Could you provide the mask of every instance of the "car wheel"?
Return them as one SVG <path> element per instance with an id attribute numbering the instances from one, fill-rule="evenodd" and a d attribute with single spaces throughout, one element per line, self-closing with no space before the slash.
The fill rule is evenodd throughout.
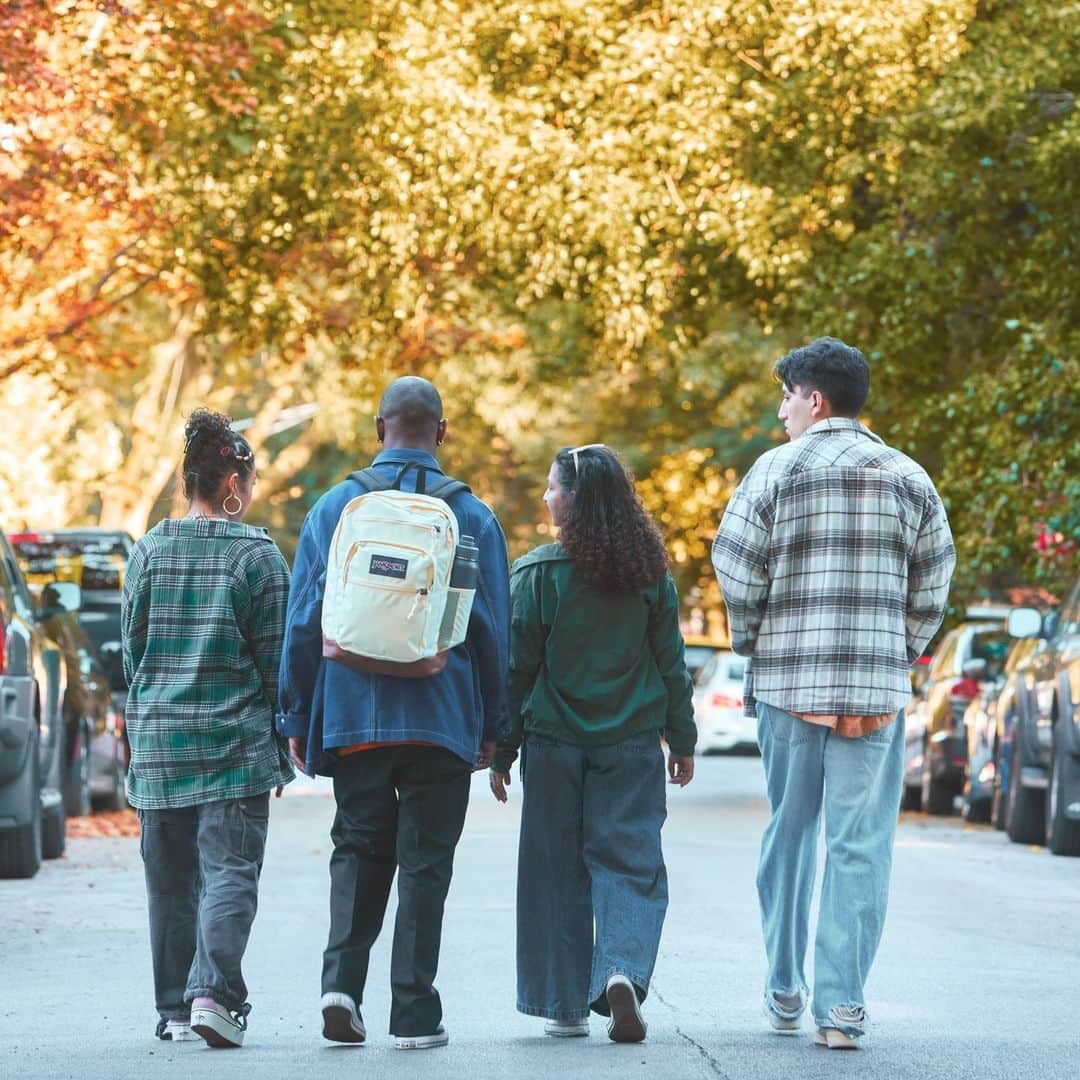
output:
<path id="1" fill-rule="evenodd" d="M 977 823 L 982 824 L 989 823 L 991 819 L 991 804 L 990 800 L 983 799 L 973 803 L 969 802 L 964 802 L 963 816 L 965 820 L 971 823 Z"/>
<path id="2" fill-rule="evenodd" d="M 37 745 L 36 741 L 31 741 L 30 757 L 34 764 L 34 777 L 30 789 L 30 822 L 13 829 L 0 831 L 0 878 L 33 878 L 40 868 L 42 855 L 42 811 L 40 795 L 40 782 Z"/>
<path id="3" fill-rule="evenodd" d="M 66 817 L 63 802 L 60 801 L 42 813 L 41 851 L 44 859 L 55 859 L 61 857 L 64 853 L 66 845 Z"/>
<path id="4" fill-rule="evenodd" d="M 126 795 L 126 773 L 118 760 L 114 765 L 112 790 L 106 794 L 98 797 L 95 801 L 96 808 L 106 811 L 116 811 L 124 809 L 128 806 Z"/>
<path id="5" fill-rule="evenodd" d="M 922 782 L 922 801 L 923 807 L 928 814 L 942 816 L 952 814 L 954 807 L 954 799 L 952 790 L 941 781 L 933 777 L 928 766 L 924 766 Z"/>
<path id="6" fill-rule="evenodd" d="M 993 826 L 998 830 L 1004 830 L 1006 825 L 1006 815 L 1008 803 L 1008 793 L 1007 788 L 1003 788 L 1001 784 L 1002 771 L 1000 746 L 995 745 L 994 760 L 995 765 L 991 819 Z"/>
<path id="7" fill-rule="evenodd" d="M 1075 856 L 1080 855 L 1080 822 L 1067 817 L 1065 811 L 1070 802 L 1080 801 L 1080 765 L 1055 738 L 1049 787 L 1046 800 L 1046 843 L 1053 854 Z"/>
<path id="8" fill-rule="evenodd" d="M 1018 729 L 1014 734 L 1009 774 L 1009 783 L 1006 813 L 1006 831 L 1011 841 L 1026 844 L 1043 844 L 1045 840 L 1045 793 L 1042 789 L 1027 788 L 1020 782 L 1024 764 L 1020 737 Z"/>
<path id="9" fill-rule="evenodd" d="M 63 789 L 64 809 L 67 816 L 75 817 L 88 815 L 91 810 L 90 745 L 89 735 L 84 724 L 80 723 L 77 727 L 77 745 L 72 758 L 65 763 Z"/>

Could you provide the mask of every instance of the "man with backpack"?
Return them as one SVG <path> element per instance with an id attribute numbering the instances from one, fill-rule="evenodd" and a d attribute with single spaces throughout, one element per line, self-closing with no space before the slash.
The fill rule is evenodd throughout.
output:
<path id="1" fill-rule="evenodd" d="M 293 759 L 306 773 L 332 776 L 337 810 L 332 830 L 330 935 L 324 955 L 321 999 L 324 1038 L 357 1044 L 367 1037 L 360 1011 L 371 948 L 380 931 L 394 874 L 398 871 L 398 907 L 392 948 L 390 1029 L 400 1050 L 445 1046 L 448 1038 L 434 981 L 455 848 L 464 824 L 472 770 L 489 765 L 504 708 L 510 619 L 508 559 L 504 536 L 491 510 L 460 483 L 445 477 L 434 455 L 448 428 L 439 393 L 428 380 L 409 376 L 392 382 L 382 399 L 375 429 L 383 447 L 371 466 L 327 491 L 308 514 L 301 532 L 293 570 L 280 675 L 278 731 L 289 738 Z M 464 595 L 472 599 L 462 643 L 431 653 L 447 640 L 442 614 Z M 474 561 L 475 593 L 456 590 L 452 574 L 464 558 Z"/>

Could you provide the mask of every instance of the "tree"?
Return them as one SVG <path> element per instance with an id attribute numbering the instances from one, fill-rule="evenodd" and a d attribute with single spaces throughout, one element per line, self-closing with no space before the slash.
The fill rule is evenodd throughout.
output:
<path id="1" fill-rule="evenodd" d="M 961 597 L 1022 584 L 1041 584 L 1060 594 L 1074 573 L 1080 531 L 1080 415 L 1076 395 L 1080 374 L 1077 266 L 1073 240 L 1080 224 L 1077 178 L 1080 143 L 1075 95 L 1080 83 L 1080 20 L 1049 4 L 986 0 L 966 34 L 964 52 L 879 139 L 875 153 L 893 167 L 866 177 L 860 199 L 864 220 L 849 239 L 820 251 L 791 314 L 818 330 L 842 333 L 865 347 L 873 361 L 872 415 L 879 430 L 925 464 L 938 479 L 958 542 L 960 557 L 954 592 Z"/>

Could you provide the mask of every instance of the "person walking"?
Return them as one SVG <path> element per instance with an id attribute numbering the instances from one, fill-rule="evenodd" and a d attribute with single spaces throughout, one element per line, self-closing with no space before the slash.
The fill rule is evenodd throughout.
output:
<path id="1" fill-rule="evenodd" d="M 360 1010 L 372 947 L 380 931 L 393 878 L 398 873 L 398 907 L 392 944 L 390 1031 L 399 1050 L 434 1048 L 448 1043 L 441 1000 L 435 988 L 445 901 L 450 887 L 454 853 L 464 825 L 472 770 L 489 765 L 504 707 L 509 631 L 508 557 L 504 537 L 494 514 L 466 488 L 446 497 L 462 535 L 472 537 L 478 550 L 477 582 L 465 643 L 442 653 L 434 668 L 424 661 L 423 677 L 407 677 L 392 665 L 368 664 L 361 671 L 344 656 L 324 657 L 322 614 L 331 541 L 345 506 L 368 489 L 351 477 L 326 492 L 309 512 L 300 536 L 289 603 L 280 686 L 279 732 L 289 738 L 295 763 L 307 772 L 332 776 L 336 805 L 330 873 L 330 930 L 323 961 L 321 1006 L 324 1038 L 345 1043 L 363 1043 L 367 1033 Z M 406 376 L 389 385 L 381 401 L 375 429 L 383 448 L 371 466 L 375 474 L 402 491 L 428 491 L 444 477 L 435 455 L 448 430 L 439 393 L 428 380 Z M 371 573 L 404 579 L 407 560 L 371 555 Z"/>
<path id="2" fill-rule="evenodd" d="M 544 498 L 560 541 L 538 548 L 515 563 L 511 574 L 512 620 L 508 726 L 497 747 L 489 782 L 496 799 L 506 803 L 511 767 L 521 748 L 523 793 L 517 887 L 517 1010 L 546 1019 L 545 1032 L 554 1036 L 588 1036 L 590 1010 L 608 1018 L 607 1035 L 616 1042 L 640 1042 L 648 1031 L 640 1007 L 648 992 L 669 897 L 660 834 L 666 815 L 662 735 L 669 745 L 668 774 L 672 783 L 683 787 L 693 778 L 696 736 L 676 592 L 662 539 L 638 498 L 629 475 L 610 448 L 596 444 L 559 451 L 551 466 Z"/>
<path id="3" fill-rule="evenodd" d="M 774 370 L 784 389 L 779 414 L 791 442 L 765 453 L 748 472 L 729 502 L 713 544 L 712 561 L 727 607 L 733 650 L 749 658 L 743 691 L 747 714 L 756 716 L 772 816 L 763 836 L 757 882 L 767 959 L 764 1002 L 767 1019 L 778 1032 L 797 1031 L 809 994 L 804 968 L 820 818 L 825 817 L 826 859 L 816 936 L 813 1005 L 816 1042 L 831 1048 L 854 1049 L 868 1022 L 863 990 L 882 934 L 904 767 L 904 703 L 910 695 L 909 670 L 941 623 L 956 555 L 942 502 L 924 470 L 857 421 L 869 391 L 869 368 L 861 351 L 826 336 L 784 356 Z"/>
<path id="4" fill-rule="evenodd" d="M 133 546 L 122 594 L 122 645 L 125 676 L 130 685 L 124 716 L 131 751 L 127 797 L 138 812 L 148 900 L 158 1037 L 176 1042 L 203 1039 L 212 1047 L 240 1047 L 250 1009 L 241 964 L 256 911 L 258 886 L 268 828 L 269 792 L 294 778 L 285 743 L 274 732 L 274 711 L 289 578 L 287 563 L 265 530 L 241 524 L 252 498 L 256 475 L 253 451 L 225 416 L 199 408 L 184 428 L 183 485 L 191 506 L 184 519 L 162 521 Z"/>

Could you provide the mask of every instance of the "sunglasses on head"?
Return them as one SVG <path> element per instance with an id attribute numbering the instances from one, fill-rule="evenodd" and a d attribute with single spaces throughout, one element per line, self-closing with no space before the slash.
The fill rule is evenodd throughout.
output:
<path id="1" fill-rule="evenodd" d="M 588 450 L 599 449 L 607 450 L 606 445 L 601 443 L 596 443 L 592 444 L 586 444 L 569 450 L 573 460 L 575 476 L 577 476 L 579 471 L 578 460 L 578 455 Z"/>

